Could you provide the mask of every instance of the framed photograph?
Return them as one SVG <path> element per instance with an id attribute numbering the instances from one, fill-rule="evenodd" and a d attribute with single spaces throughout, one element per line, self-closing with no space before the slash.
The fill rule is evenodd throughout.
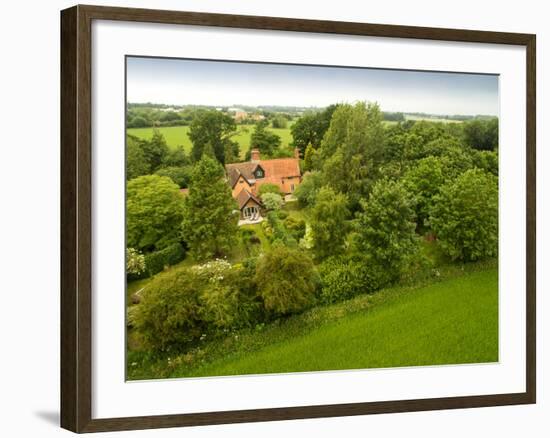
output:
<path id="1" fill-rule="evenodd" d="M 61 426 L 77 433 L 536 403 L 535 302 L 535 35 L 282 18 L 85 6 L 76 6 L 61 12 Z"/>

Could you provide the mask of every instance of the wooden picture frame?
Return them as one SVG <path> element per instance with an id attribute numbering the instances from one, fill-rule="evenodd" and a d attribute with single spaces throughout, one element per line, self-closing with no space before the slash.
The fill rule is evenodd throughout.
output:
<path id="1" fill-rule="evenodd" d="M 535 236 L 536 202 L 535 197 L 536 79 L 535 75 L 536 37 L 530 34 L 510 33 L 310 20 L 283 18 L 88 6 L 75 6 L 61 12 L 61 427 L 76 432 L 91 432 L 298 419 L 508 405 L 536 403 L 536 259 Z M 92 419 L 92 210 L 92 158 L 91 154 L 92 112 L 91 72 L 92 68 L 91 31 L 93 20 L 105 20 L 304 32 L 461 42 L 469 42 L 524 46 L 526 50 L 526 155 L 527 159 L 526 228 L 526 391 L 518 393 L 325 405 L 135 417 Z"/>

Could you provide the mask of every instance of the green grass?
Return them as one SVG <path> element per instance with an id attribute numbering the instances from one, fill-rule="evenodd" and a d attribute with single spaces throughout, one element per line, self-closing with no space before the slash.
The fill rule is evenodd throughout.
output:
<path id="1" fill-rule="evenodd" d="M 191 152 L 192 144 L 188 136 L 189 126 L 175 126 L 173 127 L 162 127 L 156 128 L 161 132 L 170 148 L 175 148 L 182 145 L 187 153 Z M 241 159 L 242 159 L 250 147 L 250 137 L 254 129 L 254 125 L 237 125 L 237 134 L 232 138 L 240 144 Z M 128 128 L 127 133 L 142 139 L 148 140 L 152 138 L 153 132 L 153 128 Z M 268 128 L 281 137 L 281 146 L 287 147 L 292 140 L 290 128 L 280 129 Z"/>
<path id="2" fill-rule="evenodd" d="M 137 351 L 129 351 L 129 379 L 175 377 L 236 375 L 388 367 L 498 362 L 498 275 L 495 261 L 488 264 L 456 265 L 440 268 L 440 281 L 422 286 L 389 288 L 372 295 L 363 295 L 342 303 L 314 308 L 307 312 L 260 328 L 238 332 L 226 337 L 209 341 L 184 354 L 170 354 L 171 358 Z"/>

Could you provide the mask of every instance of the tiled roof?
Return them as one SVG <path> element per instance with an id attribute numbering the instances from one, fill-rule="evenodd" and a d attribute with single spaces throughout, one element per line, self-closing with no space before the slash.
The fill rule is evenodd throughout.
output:
<path id="1" fill-rule="evenodd" d="M 244 176 L 247 180 L 255 179 L 254 172 L 259 165 L 265 172 L 265 177 L 256 181 L 259 184 L 268 183 L 281 183 L 282 179 L 290 177 L 300 176 L 299 159 L 295 158 L 277 158 L 279 159 L 261 160 L 254 162 L 247 162 L 227 164 L 226 168 L 231 186 L 233 187 L 240 175 Z"/>
<path id="2" fill-rule="evenodd" d="M 239 209 L 240 211 L 245 206 L 247 202 L 251 199 L 260 206 L 262 205 L 260 200 L 246 189 L 242 189 L 239 193 L 236 198 L 238 203 Z"/>

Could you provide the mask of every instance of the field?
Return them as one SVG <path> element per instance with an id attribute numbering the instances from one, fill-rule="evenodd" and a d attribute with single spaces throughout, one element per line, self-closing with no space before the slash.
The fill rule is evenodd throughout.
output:
<path id="1" fill-rule="evenodd" d="M 433 118 L 420 116 L 410 115 L 405 115 L 405 119 L 407 120 L 416 121 L 426 121 L 444 123 L 462 123 L 462 121 L 442 118 Z"/>
<path id="2" fill-rule="evenodd" d="M 189 126 L 175 126 L 173 127 L 163 127 L 157 128 L 163 135 L 169 147 L 172 148 L 182 145 L 188 154 L 193 146 L 188 136 Z M 238 125 L 237 134 L 232 138 L 240 144 L 241 157 L 244 157 L 250 146 L 250 137 L 254 129 L 254 125 Z M 280 129 L 268 128 L 273 132 L 277 134 L 281 139 L 281 146 L 285 147 L 289 145 L 292 140 L 290 128 Z M 151 139 L 153 132 L 153 128 L 128 128 L 127 133 L 143 139 Z"/>
<path id="3" fill-rule="evenodd" d="M 172 355 L 171 359 L 143 356 L 136 352 L 129 352 L 129 378 L 211 376 L 368 368 L 498 362 L 498 276 L 495 264 L 477 267 L 471 264 L 465 270 L 452 268 L 443 281 L 418 287 L 396 287 L 380 291 L 374 295 L 363 295 L 342 303 L 317 308 L 279 323 L 236 334 L 221 341 L 215 340 L 181 356 Z"/>

